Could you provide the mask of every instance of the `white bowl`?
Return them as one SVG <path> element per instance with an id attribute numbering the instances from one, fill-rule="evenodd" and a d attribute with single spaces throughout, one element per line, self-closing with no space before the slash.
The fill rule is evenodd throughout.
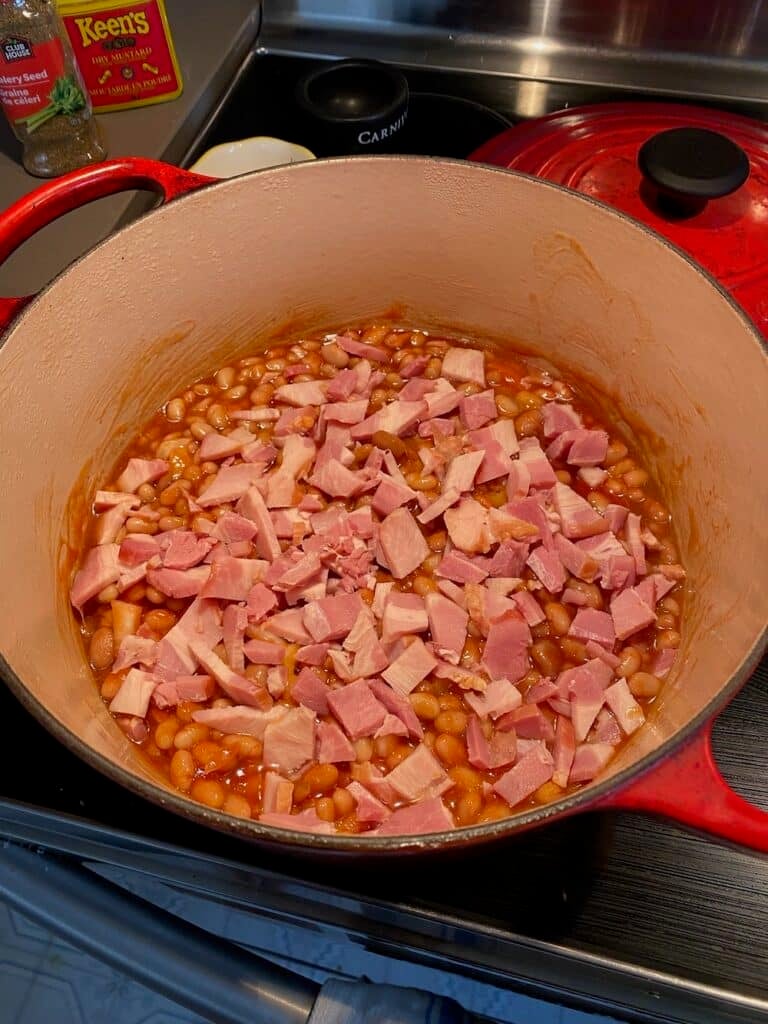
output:
<path id="1" fill-rule="evenodd" d="M 190 169 L 191 171 L 220 178 L 230 178 L 273 166 L 302 162 L 316 159 L 315 155 L 303 146 L 267 136 L 259 136 L 218 145 L 205 152 Z"/>

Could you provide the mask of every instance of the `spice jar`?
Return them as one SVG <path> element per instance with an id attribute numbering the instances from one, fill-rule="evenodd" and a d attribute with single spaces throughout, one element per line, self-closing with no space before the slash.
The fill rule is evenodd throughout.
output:
<path id="1" fill-rule="evenodd" d="M 32 174 L 43 177 L 53 177 L 103 159 L 106 153 L 93 117 L 91 105 L 67 38 L 52 0 L 0 0 L 0 104 L 15 134 L 23 146 L 23 166 Z"/>

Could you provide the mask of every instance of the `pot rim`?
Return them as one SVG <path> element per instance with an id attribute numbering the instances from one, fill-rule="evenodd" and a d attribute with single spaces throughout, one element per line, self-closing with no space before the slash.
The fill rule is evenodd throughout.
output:
<path id="1" fill-rule="evenodd" d="M 489 823 L 422 835 L 370 837 L 319 834 L 275 827 L 218 812 L 129 772 L 95 750 L 63 724 L 31 693 L 0 651 L 0 675 L 23 706 L 63 745 L 104 775 L 151 802 L 195 822 L 251 842 L 331 853 L 363 852 L 372 854 L 415 853 L 466 846 L 525 831 L 553 819 L 588 810 L 640 777 L 648 775 L 662 761 L 687 743 L 730 702 L 751 676 L 768 644 L 767 623 L 733 674 L 703 709 L 687 724 L 654 750 L 607 780 L 597 782 L 562 799 Z M 219 181 L 180 196 L 171 203 L 148 210 L 130 224 L 119 227 L 62 270 L 27 304 L 0 339 L 0 348 L 34 311 L 40 300 L 70 270 L 148 217 L 159 217 L 178 204 L 192 203 L 200 193 L 241 187 L 241 182 L 254 176 L 315 173 L 324 164 L 387 162 L 403 162 L 477 168 L 478 172 L 523 178 L 540 187 L 565 193 L 571 201 L 594 206 L 601 212 L 654 239 L 710 284 L 729 305 L 768 360 L 768 345 L 753 321 L 722 284 L 681 249 L 649 227 L 601 201 L 529 174 L 479 162 L 470 164 L 460 159 L 411 155 L 340 156 L 319 161 L 282 165 Z"/>

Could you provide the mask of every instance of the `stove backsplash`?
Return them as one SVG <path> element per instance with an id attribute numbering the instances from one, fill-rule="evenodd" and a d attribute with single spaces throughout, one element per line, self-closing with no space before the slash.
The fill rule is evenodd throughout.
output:
<path id="1" fill-rule="evenodd" d="M 376 56 L 401 63 L 463 71 L 488 72 L 535 80 L 608 86 L 628 91 L 745 102 L 758 107 L 768 103 L 768 1 L 758 0 L 505 0 L 277 0 L 264 4 L 263 44 L 269 48 L 298 53 L 338 56 Z"/>

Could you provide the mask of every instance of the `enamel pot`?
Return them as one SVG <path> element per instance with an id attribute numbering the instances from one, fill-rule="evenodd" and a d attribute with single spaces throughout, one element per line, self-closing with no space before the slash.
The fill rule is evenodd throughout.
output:
<path id="1" fill-rule="evenodd" d="M 51 219 L 92 199 L 131 188 L 159 191 L 166 203 L 98 245 L 34 298 L 2 300 L 6 331 L 0 352 L 0 562 L 2 566 L 0 645 L 5 680 L 24 706 L 67 746 L 105 774 L 172 812 L 253 841 L 338 854 L 393 854 L 486 842 L 588 809 L 621 808 L 655 812 L 756 850 L 768 851 L 768 816 L 728 789 L 711 758 L 712 720 L 748 679 L 763 649 L 768 609 L 768 466 L 768 361 L 756 328 L 727 293 L 689 258 L 646 227 L 584 196 L 518 173 L 468 163 L 405 157 L 360 157 L 293 165 L 217 183 L 155 162 L 126 158 L 84 169 L 45 185 L 0 216 L 0 260 Z M 161 780 L 109 716 L 91 676 L 66 594 L 74 554 L 92 494 L 134 432 L 180 385 L 248 353 L 272 337 L 388 315 L 417 325 L 467 333 L 538 354 L 607 395 L 620 410 L 622 424 L 659 480 L 674 517 L 689 590 L 680 656 L 645 726 L 634 735 L 600 779 L 562 800 L 490 824 L 429 836 L 368 838 L 289 832 L 230 817 L 186 799 Z"/>

